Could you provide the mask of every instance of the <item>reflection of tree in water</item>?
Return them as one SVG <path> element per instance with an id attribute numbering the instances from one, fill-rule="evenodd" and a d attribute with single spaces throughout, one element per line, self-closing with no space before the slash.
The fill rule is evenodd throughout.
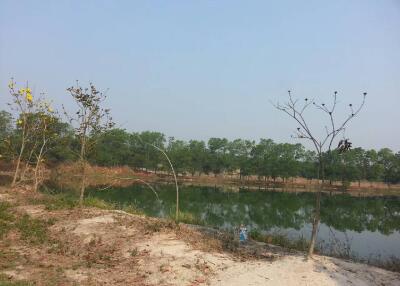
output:
<path id="1" fill-rule="evenodd" d="M 200 219 L 207 225 L 221 227 L 235 227 L 241 223 L 263 230 L 269 230 L 273 228 L 292 228 L 298 230 L 311 222 L 311 217 L 314 206 L 315 194 L 309 193 L 265 192 L 244 191 L 238 192 L 223 192 L 217 189 L 206 187 L 182 187 L 181 196 L 181 212 L 189 213 Z M 350 230 L 361 232 L 365 230 L 378 231 L 386 235 L 400 229 L 400 198 L 381 197 L 359 198 L 346 195 L 338 195 L 332 196 L 324 195 L 321 202 L 321 222 L 340 231 Z M 153 193 L 140 186 L 135 186 L 125 189 L 114 189 L 98 192 L 90 191 L 90 195 L 120 204 L 121 206 L 133 204 L 139 209 L 151 216 L 165 216 L 173 213 L 175 206 L 175 192 L 173 186 L 162 185 L 158 187 L 161 204 L 156 201 Z"/>
<path id="2" fill-rule="evenodd" d="M 322 222 L 340 231 L 351 230 L 361 232 L 365 230 L 372 231 L 378 231 L 386 235 L 396 231 L 400 230 L 400 202 L 399 198 L 391 197 L 356 198 L 344 195 L 339 196 L 325 197 L 322 202 L 324 208 L 321 212 Z"/>

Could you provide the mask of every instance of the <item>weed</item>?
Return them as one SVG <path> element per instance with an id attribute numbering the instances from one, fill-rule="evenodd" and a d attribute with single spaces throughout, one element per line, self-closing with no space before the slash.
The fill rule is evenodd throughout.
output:
<path id="1" fill-rule="evenodd" d="M 138 248 L 134 248 L 134 249 L 129 250 L 130 256 L 133 257 L 137 256 L 139 253 L 139 252 Z"/>

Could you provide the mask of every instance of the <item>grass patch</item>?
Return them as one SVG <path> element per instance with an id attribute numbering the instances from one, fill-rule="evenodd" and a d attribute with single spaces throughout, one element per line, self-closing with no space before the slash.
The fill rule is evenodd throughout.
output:
<path id="1" fill-rule="evenodd" d="M 204 221 L 203 221 L 198 217 L 197 217 L 191 213 L 181 211 L 180 213 L 179 211 L 178 221 L 183 223 L 197 225 L 204 225 Z M 170 214 L 170 218 L 171 220 L 175 220 L 175 212 L 174 214 Z"/>
<path id="2" fill-rule="evenodd" d="M 65 191 L 60 192 L 59 190 L 55 189 L 46 186 L 41 189 L 42 196 L 39 198 L 32 198 L 30 201 L 31 204 L 41 204 L 45 206 L 45 209 L 50 211 L 59 210 L 72 209 L 80 207 L 79 204 L 79 197 L 76 192 L 71 190 Z M 144 213 L 131 204 L 120 204 L 109 202 L 100 198 L 94 197 L 89 194 L 88 196 L 84 198 L 83 205 L 85 207 L 92 207 L 100 209 L 109 210 L 114 210 L 119 209 L 124 211 L 128 213 L 141 215 Z"/>
<path id="3" fill-rule="evenodd" d="M 39 198 L 31 199 L 30 203 L 35 204 L 43 204 L 46 210 L 52 211 L 57 210 L 73 209 L 79 207 L 79 198 L 74 192 L 70 191 L 61 193 L 47 190 L 41 194 L 44 194 Z M 116 205 L 94 197 L 89 197 L 85 198 L 83 202 L 83 206 L 88 207 L 93 207 L 101 209 L 116 209 Z"/>
<path id="4" fill-rule="evenodd" d="M 0 239 L 2 239 L 8 232 L 12 227 L 13 223 L 15 219 L 13 215 L 10 211 L 10 209 L 11 205 L 9 203 L 5 202 L 0 202 Z"/>
<path id="5" fill-rule="evenodd" d="M 262 234 L 259 230 L 255 229 L 249 232 L 249 234 L 252 239 L 270 244 L 276 245 L 287 249 L 302 251 L 307 251 L 309 246 L 309 242 L 303 237 L 301 236 L 296 239 L 291 239 L 286 235 L 278 233 L 266 234 Z"/>
<path id="6" fill-rule="evenodd" d="M 87 197 L 86 199 L 85 197 L 83 204 L 87 207 L 93 207 L 101 209 L 115 209 L 116 207 L 116 205 L 105 201 L 94 197 Z"/>
<path id="7" fill-rule="evenodd" d="M 17 252 L 10 250 L 0 250 L 0 270 L 11 268 L 12 268 L 17 265 L 16 264 L 17 260 L 19 260 L 20 256 Z"/>
<path id="8" fill-rule="evenodd" d="M 15 223 L 15 227 L 19 230 L 22 239 L 30 243 L 35 244 L 41 244 L 47 242 L 49 239 L 47 231 L 48 226 L 53 224 L 55 222 L 51 220 L 46 221 L 32 218 L 25 214 Z"/>
<path id="9" fill-rule="evenodd" d="M 52 219 L 46 221 L 44 220 L 31 218 L 30 216 L 26 214 L 20 217 L 16 216 L 11 213 L 11 204 L 4 202 L 0 202 L 0 239 L 2 239 L 9 231 L 13 229 L 17 230 L 20 234 L 22 239 L 30 243 L 36 244 L 40 244 L 48 241 L 47 230 L 48 226 L 54 223 Z M 0 260 L 4 257 L 5 253 L 0 251 Z"/>
<path id="10" fill-rule="evenodd" d="M 131 214 L 141 215 L 145 214 L 140 210 L 135 207 L 136 206 L 129 204 L 131 205 L 127 205 L 123 206 L 121 210 Z"/>
<path id="11" fill-rule="evenodd" d="M 68 193 L 61 193 L 55 194 L 47 193 L 43 193 L 43 195 L 39 198 L 32 198 L 30 201 L 31 204 L 42 204 L 44 205 L 46 210 L 52 211 L 55 210 L 72 209 L 78 206 L 78 198 L 76 195 Z"/>
<path id="12" fill-rule="evenodd" d="M 182 223 L 196 225 L 203 226 L 207 225 L 205 223 L 200 217 L 196 216 L 192 213 L 183 211 L 179 211 L 178 220 L 179 223 Z M 176 212 L 174 208 L 171 208 L 168 215 L 167 215 L 165 219 L 173 221 L 175 221 L 176 217 Z"/>
<path id="13" fill-rule="evenodd" d="M 0 274 L 0 286 L 32 286 L 35 284 L 27 281 L 13 281 L 9 279 L 6 275 L 2 274 Z"/>
<path id="14" fill-rule="evenodd" d="M 9 211 L 9 209 L 11 206 L 12 205 L 7 202 L 0 202 L 0 220 L 9 221 L 7 220 L 12 220 L 13 216 Z"/>

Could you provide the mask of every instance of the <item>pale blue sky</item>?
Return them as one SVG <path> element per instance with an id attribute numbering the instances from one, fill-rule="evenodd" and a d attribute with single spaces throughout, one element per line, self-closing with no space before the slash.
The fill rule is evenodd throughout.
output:
<path id="1" fill-rule="evenodd" d="M 206 139 L 210 137 L 245 138 L 252 139 L 271 138 L 279 142 L 294 142 L 289 135 L 297 126 L 283 114 L 273 109 L 269 101 L 283 99 L 288 89 L 300 97 L 317 98 L 325 102 L 335 89 L 340 92 L 342 109 L 350 102 L 356 104 L 364 90 L 368 92 L 366 107 L 346 132 L 356 146 L 367 148 L 389 147 L 400 151 L 400 0 L 366 1 L 198 1 L 0 1 L 0 109 L 6 108 L 8 79 L 13 75 L 19 83 L 28 80 L 36 92 L 46 91 L 58 107 L 63 103 L 72 108 L 71 100 L 64 89 L 78 79 L 83 83 L 92 81 L 101 89 L 109 88 L 107 105 L 112 108 L 114 117 L 121 127 L 131 131 L 156 130 L 181 139 Z M 318 115 L 311 118 L 320 123 Z"/>

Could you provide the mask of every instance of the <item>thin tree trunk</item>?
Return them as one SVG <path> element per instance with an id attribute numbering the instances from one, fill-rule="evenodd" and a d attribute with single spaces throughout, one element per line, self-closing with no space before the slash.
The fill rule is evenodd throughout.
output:
<path id="1" fill-rule="evenodd" d="M 309 247 L 308 254 L 307 258 L 310 258 L 313 254 L 315 246 L 320 219 L 320 206 L 321 196 L 321 192 L 320 189 L 317 193 L 315 211 L 313 221 L 311 239 Z"/>
<path id="2" fill-rule="evenodd" d="M 176 190 L 176 208 L 175 221 L 178 222 L 179 218 L 179 190 L 178 183 L 175 171 L 173 165 L 165 151 L 155 145 L 149 144 L 161 152 L 166 158 L 170 166 L 173 173 L 174 178 L 175 182 Z"/>
<path id="3" fill-rule="evenodd" d="M 43 151 L 47 141 L 44 137 L 43 139 L 43 142 L 40 150 L 39 155 L 38 155 L 36 164 L 34 174 L 35 179 L 34 190 L 36 192 L 40 183 L 39 176 L 39 169 L 41 162 L 43 154 Z"/>
<path id="4" fill-rule="evenodd" d="M 84 195 L 86 184 L 86 161 L 84 160 L 83 159 L 81 163 L 82 165 L 82 171 L 81 175 L 82 175 L 81 179 L 80 192 L 79 204 L 82 208 L 83 203 Z"/>
<path id="5" fill-rule="evenodd" d="M 18 176 L 20 166 L 22 155 L 24 151 L 25 147 L 25 142 L 23 142 L 21 147 L 19 155 L 17 159 L 16 169 L 15 170 L 11 187 L 14 187 L 16 184 Z"/>
<path id="6" fill-rule="evenodd" d="M 40 154 L 37 160 L 34 172 L 34 177 L 35 181 L 34 186 L 34 192 L 37 192 L 38 187 L 39 183 L 39 178 L 38 174 L 39 168 L 41 158 Z"/>
<path id="7" fill-rule="evenodd" d="M 29 165 L 31 161 L 31 159 L 36 148 L 36 144 L 38 143 L 35 142 L 34 146 L 33 146 L 25 164 L 25 168 L 23 169 L 21 174 L 20 177 L 20 181 L 24 181 L 25 180 L 25 176 L 28 169 L 29 169 Z"/>
<path id="8" fill-rule="evenodd" d="M 320 167 L 319 174 L 321 175 L 322 181 L 321 187 L 319 188 L 317 193 L 316 196 L 316 202 L 313 220 L 312 230 L 310 243 L 307 258 L 309 258 L 313 256 L 316 241 L 318 232 L 318 229 L 320 221 L 320 209 L 322 189 L 324 186 L 324 168 L 323 159 L 321 154 L 319 158 L 320 162 Z"/>
<path id="9" fill-rule="evenodd" d="M 86 130 L 82 133 L 84 133 L 84 135 L 82 139 L 82 143 L 81 147 L 80 158 L 82 166 L 81 175 L 81 180 L 80 193 L 79 204 L 81 208 L 83 205 L 84 194 L 86 185 L 86 159 L 85 155 L 86 141 Z"/>

